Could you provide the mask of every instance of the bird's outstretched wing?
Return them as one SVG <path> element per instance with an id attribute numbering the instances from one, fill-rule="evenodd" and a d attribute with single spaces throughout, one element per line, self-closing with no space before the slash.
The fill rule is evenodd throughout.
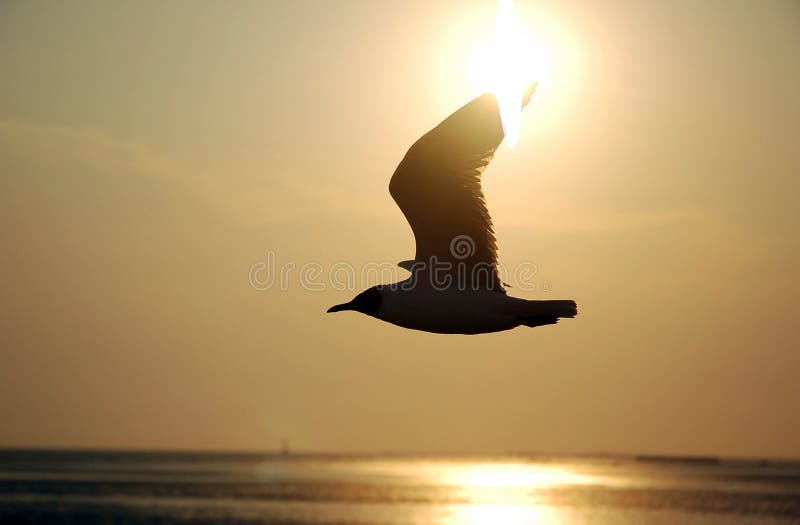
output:
<path id="1" fill-rule="evenodd" d="M 390 182 L 390 193 L 411 225 L 416 241 L 415 262 L 423 269 L 439 268 L 444 275 L 448 266 L 458 279 L 458 284 L 476 289 L 504 290 L 497 272 L 497 245 L 492 223 L 481 186 L 480 177 L 504 137 L 500 116 L 495 95 L 487 93 L 467 103 L 414 143 L 397 168 Z M 522 107 L 526 105 L 535 89 L 534 83 L 525 90 Z"/>

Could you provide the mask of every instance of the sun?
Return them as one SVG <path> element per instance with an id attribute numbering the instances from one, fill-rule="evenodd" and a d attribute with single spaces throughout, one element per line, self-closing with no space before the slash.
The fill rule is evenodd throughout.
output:
<path id="1" fill-rule="evenodd" d="M 493 29 L 486 43 L 475 58 L 473 67 L 476 75 L 484 79 L 488 89 L 496 95 L 507 144 L 511 147 L 515 146 L 519 139 L 522 95 L 524 87 L 531 82 L 535 81 L 541 84 L 548 81 L 550 62 L 544 46 L 538 44 L 522 27 L 514 5 L 513 0 L 499 0 Z"/>

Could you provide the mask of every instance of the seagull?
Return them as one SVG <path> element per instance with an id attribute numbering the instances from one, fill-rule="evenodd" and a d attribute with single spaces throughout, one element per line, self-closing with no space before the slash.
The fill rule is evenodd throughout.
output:
<path id="1" fill-rule="evenodd" d="M 559 318 L 573 318 L 578 312 L 573 300 L 529 300 L 508 296 L 497 270 L 497 243 L 481 186 L 481 176 L 505 136 L 495 94 L 485 93 L 463 106 L 414 143 L 403 158 L 392 177 L 389 186 L 390 193 L 411 226 L 416 242 L 416 258 L 397 264 L 411 273 L 410 277 L 397 283 L 373 286 L 346 303 L 333 306 L 326 312 L 355 311 L 404 328 L 443 334 L 477 334 L 504 331 L 520 326 L 533 327 L 556 324 Z M 536 88 L 535 83 L 525 87 L 520 110 L 526 106 Z"/>

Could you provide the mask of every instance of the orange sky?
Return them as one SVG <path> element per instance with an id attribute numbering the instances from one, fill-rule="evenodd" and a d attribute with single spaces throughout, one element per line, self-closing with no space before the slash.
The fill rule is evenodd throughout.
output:
<path id="1" fill-rule="evenodd" d="M 331 285 L 333 264 L 394 263 L 414 256 L 411 231 L 388 194 L 388 180 L 410 143 L 482 89 L 473 56 L 493 24 L 494 2 L 439 2 L 100 2 L 0 3 L 0 243 L 0 446 L 63 446 L 270 449 L 287 437 L 296 449 L 342 451 L 534 451 L 705 454 L 800 457 L 800 283 L 795 272 L 800 261 L 800 182 L 800 5 L 792 0 L 638 2 L 516 1 L 522 22 L 551 53 L 549 76 L 523 117 L 520 143 L 514 150 L 502 147 L 486 174 L 484 186 L 505 267 L 536 264 L 535 290 L 513 289 L 526 298 L 576 299 L 580 316 L 557 325 L 484 336 L 444 336 L 408 331 L 357 314 L 328 316 L 324 309 L 354 296 Z M 248 272 L 272 252 L 278 265 L 296 264 L 286 289 L 255 290 Z M 324 291 L 300 286 L 299 267 L 319 263 Z"/>

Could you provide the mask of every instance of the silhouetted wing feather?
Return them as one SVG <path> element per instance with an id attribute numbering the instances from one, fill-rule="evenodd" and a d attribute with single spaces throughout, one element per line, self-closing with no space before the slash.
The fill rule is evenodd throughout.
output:
<path id="1" fill-rule="evenodd" d="M 496 270 L 497 258 L 497 243 L 479 178 L 504 138 L 496 97 L 488 92 L 466 104 L 418 140 L 409 150 L 397 168 L 390 182 L 390 193 L 411 225 L 416 241 L 416 261 L 427 265 L 432 260 L 466 270 L 468 285 L 477 288 L 503 289 Z M 523 105 L 527 102 L 534 89 L 532 85 L 526 93 Z"/>

